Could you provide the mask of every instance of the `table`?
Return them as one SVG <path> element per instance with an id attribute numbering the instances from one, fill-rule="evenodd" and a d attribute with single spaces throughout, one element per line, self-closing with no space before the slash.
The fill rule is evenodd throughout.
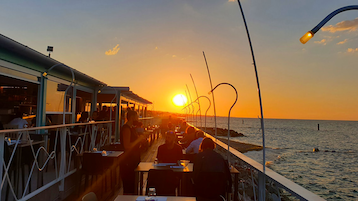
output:
<path id="1" fill-rule="evenodd" d="M 167 198 L 167 201 L 196 201 L 196 198 L 194 197 L 182 197 L 166 196 L 155 196 L 158 198 Z M 129 195 L 118 195 L 115 199 L 114 201 L 136 201 L 136 200 L 139 196 L 140 198 L 145 196 Z"/>
<path id="2" fill-rule="evenodd" d="M 110 176 L 110 185 L 114 187 L 116 183 L 117 179 L 116 180 L 117 176 L 115 169 L 119 166 L 120 156 L 125 152 L 121 151 L 106 151 L 106 155 L 101 155 L 102 151 L 96 151 L 92 152 L 84 152 L 80 154 L 77 155 L 77 157 L 83 158 L 82 165 L 82 167 L 85 172 L 85 186 L 87 186 L 87 179 L 88 175 L 92 175 L 97 173 L 99 171 L 111 169 L 107 173 L 115 176 Z M 91 154 L 97 154 L 94 156 L 96 156 L 92 161 L 91 157 Z M 88 157 L 83 157 L 84 154 L 89 154 L 90 156 Z M 77 175 L 81 178 L 83 176 Z M 106 172 L 101 172 L 101 174 L 105 173 Z M 95 160 L 101 160 L 99 161 L 93 161 Z M 94 165 L 98 167 L 93 167 Z M 105 178 L 107 174 L 104 176 Z M 97 157 L 102 156 L 99 158 Z"/>
<path id="3" fill-rule="evenodd" d="M 150 169 L 154 169 L 161 170 L 170 169 L 174 171 L 174 172 L 185 173 L 192 173 L 193 171 L 193 163 L 188 163 L 188 165 L 184 168 L 170 168 L 170 165 L 160 164 L 155 164 L 152 162 L 140 162 L 140 163 L 135 170 L 138 174 L 136 174 L 135 185 L 135 193 L 137 194 L 140 192 L 140 195 L 143 191 L 143 175 L 145 172 L 149 172 Z M 239 172 L 235 167 L 231 166 L 230 169 L 230 173 L 234 175 L 234 182 L 233 180 L 234 188 L 234 200 L 237 200 L 238 184 L 238 176 Z M 138 183 L 140 184 L 139 189 L 140 187 L 140 191 L 138 192 Z M 171 164 L 174 165 L 175 167 L 175 164 Z"/>

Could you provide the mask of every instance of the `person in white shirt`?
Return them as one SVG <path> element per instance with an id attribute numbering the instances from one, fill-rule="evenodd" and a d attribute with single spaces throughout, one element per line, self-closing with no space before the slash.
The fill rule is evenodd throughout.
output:
<path id="1" fill-rule="evenodd" d="M 28 126 L 28 122 L 26 120 L 22 119 L 23 113 L 21 111 L 17 111 L 14 119 L 12 121 L 11 120 L 9 124 L 12 125 L 18 126 L 18 129 L 27 128 Z"/>
<path id="2" fill-rule="evenodd" d="M 199 153 L 199 148 L 202 141 L 205 136 L 203 131 L 200 130 L 196 132 L 196 135 L 197 139 L 191 142 L 189 146 L 188 146 L 186 150 L 186 154 L 195 154 Z"/>

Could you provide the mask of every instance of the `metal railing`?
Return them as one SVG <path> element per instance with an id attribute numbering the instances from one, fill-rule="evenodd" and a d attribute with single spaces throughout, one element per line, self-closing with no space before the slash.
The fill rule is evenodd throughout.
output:
<path id="1" fill-rule="evenodd" d="M 265 173 L 264 175 L 263 169 L 263 165 L 248 157 L 233 148 L 230 148 L 231 157 L 233 157 L 239 161 L 239 166 L 244 167 L 243 169 L 248 170 L 246 173 L 248 174 L 250 182 L 253 187 L 252 192 L 253 190 L 254 201 L 258 200 L 262 201 L 264 200 L 255 194 L 261 195 L 257 192 L 263 191 L 266 195 L 266 193 L 271 193 L 272 197 L 272 200 L 281 200 L 280 188 L 289 193 L 289 197 L 293 197 L 296 199 L 304 201 L 324 201 L 324 199 L 306 189 L 290 180 L 270 169 L 266 167 Z M 275 193 L 269 192 L 269 189 L 260 189 L 260 185 L 257 185 L 263 181 L 273 183 L 276 189 Z M 209 134 L 206 133 L 206 137 L 210 138 L 219 146 L 224 150 L 228 152 L 228 147 L 227 145 Z M 241 182 L 243 195 L 233 195 L 235 197 L 245 196 L 245 190 L 243 180 L 239 181 Z M 242 197 L 240 200 L 247 200 Z M 235 185 L 240 185 L 238 184 L 232 184 Z M 262 186 L 267 186 L 266 184 Z"/>
<path id="2" fill-rule="evenodd" d="M 77 168 L 75 165 L 74 156 L 83 152 L 92 150 L 95 148 L 99 149 L 111 142 L 112 128 L 114 121 L 99 121 L 101 122 L 81 123 L 69 124 L 39 127 L 20 129 L 0 130 L 0 176 L 1 180 L 0 193 L 0 200 L 8 200 L 9 192 L 15 200 L 27 200 L 35 196 L 58 183 L 59 191 L 65 191 L 65 178 L 76 172 Z M 26 178 L 24 174 L 22 170 L 22 187 L 20 190 L 20 169 L 25 168 L 21 160 L 27 159 L 23 156 L 30 157 L 32 162 L 27 164 L 29 172 Z M 32 192 L 30 189 L 32 183 L 36 183 L 33 179 L 37 181 L 37 187 Z M 32 139 L 41 136 L 42 140 L 38 142 Z M 27 152 L 30 151 L 31 153 L 20 154 L 25 147 Z M 44 181 L 44 174 L 53 176 L 46 176 L 46 184 Z M 6 136 L 13 136 L 14 139 L 10 139 Z"/>

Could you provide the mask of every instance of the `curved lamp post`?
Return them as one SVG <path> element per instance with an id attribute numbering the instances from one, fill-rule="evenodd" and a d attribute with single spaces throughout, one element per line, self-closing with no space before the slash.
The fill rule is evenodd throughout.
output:
<path id="1" fill-rule="evenodd" d="M 209 106 L 205 112 L 205 122 L 204 127 L 205 125 L 204 129 L 206 133 L 206 121 L 207 113 L 211 106 L 211 102 L 209 98 L 206 96 L 200 96 L 194 101 L 199 101 L 200 98 L 206 98 L 209 102 Z"/>
<path id="2" fill-rule="evenodd" d="M 255 59 L 253 47 L 250 36 L 249 31 L 245 17 L 242 6 L 240 0 L 238 0 L 238 4 L 242 15 L 242 17 L 245 27 L 251 52 L 255 73 L 257 85 L 257 89 L 259 98 L 260 109 L 261 117 L 261 123 L 263 151 L 263 164 L 262 162 L 263 169 L 263 173 L 265 176 L 265 136 L 264 121 L 263 106 L 262 102 L 261 91 L 259 82 L 259 78 Z M 265 177 L 260 174 L 259 178 L 259 199 L 261 200 L 265 200 Z"/>
<path id="3" fill-rule="evenodd" d="M 209 92 L 209 94 L 213 92 L 217 87 L 224 84 L 227 85 L 231 86 L 235 91 L 236 95 L 236 97 L 235 101 L 231 107 L 230 107 L 228 115 L 228 135 L 227 133 L 228 141 L 228 162 L 230 166 L 230 150 L 229 152 L 230 146 L 230 117 L 231 111 L 234 106 L 236 103 L 238 99 L 238 95 L 237 91 L 235 87 L 229 83 L 221 83 L 217 85 Z"/>
<path id="4" fill-rule="evenodd" d="M 201 114 L 201 108 L 200 101 L 198 99 L 199 96 L 198 95 L 197 89 L 193 78 L 191 74 L 190 75 L 190 76 L 192 80 L 196 93 L 198 102 L 199 108 L 198 112 L 200 112 L 199 121 L 200 119 L 200 127 L 202 127 Z"/>
<path id="5" fill-rule="evenodd" d="M 352 6 L 348 6 L 340 8 L 334 11 L 327 16 L 316 26 L 311 30 L 309 31 L 304 35 L 300 38 L 300 42 L 303 44 L 304 44 L 310 40 L 314 35 L 317 32 L 332 18 L 336 15 L 342 12 L 350 10 L 356 10 L 358 9 L 358 5 L 350 5 Z"/>
<path id="6" fill-rule="evenodd" d="M 214 116 L 215 132 L 215 138 L 217 141 L 217 128 L 216 113 L 216 109 L 214 96 L 214 92 L 212 92 L 213 106 L 214 112 Z M 204 51 L 203 50 L 203 54 L 207 69 L 208 73 L 208 75 L 210 83 L 211 90 L 213 89 L 211 77 L 207 61 Z"/>
<path id="7" fill-rule="evenodd" d="M 187 84 L 186 85 L 188 92 L 190 100 L 191 103 L 192 101 L 192 100 L 189 88 Z M 192 121 L 194 118 L 194 107 L 192 104 L 192 110 L 193 118 Z"/>
<path id="8" fill-rule="evenodd" d="M 56 64 L 51 67 L 46 71 L 42 74 L 45 78 L 51 70 L 56 67 L 59 66 L 63 65 L 64 66 L 70 69 L 70 70 L 72 74 L 72 79 L 70 85 L 66 88 L 64 96 L 63 111 L 63 124 L 65 124 L 65 120 L 66 104 L 66 97 L 68 89 L 70 88 L 75 81 L 75 77 L 73 69 L 66 65 L 62 63 L 58 63 L 60 64 Z"/>

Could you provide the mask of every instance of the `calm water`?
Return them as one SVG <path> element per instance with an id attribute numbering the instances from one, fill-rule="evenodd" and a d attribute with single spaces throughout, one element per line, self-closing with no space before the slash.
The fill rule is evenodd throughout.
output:
<path id="1" fill-rule="evenodd" d="M 306 120 L 285 120 L 265 119 L 266 161 L 270 163 L 268 167 L 325 199 L 330 200 L 358 200 L 358 122 L 342 121 Z M 243 133 L 246 137 L 231 138 L 232 140 L 262 145 L 262 136 L 259 119 L 251 119 L 231 118 L 231 123 L 230 128 L 238 132 Z M 244 154 L 261 163 L 262 163 L 262 151 L 254 151 Z M 227 118 L 221 117 L 217 117 L 217 126 L 223 128 L 227 128 Z M 207 126 L 214 127 L 214 121 L 212 117 L 207 119 Z M 313 148 L 318 148 L 321 152 L 313 152 Z M 318 124 L 320 125 L 320 130 L 316 129 Z"/>

